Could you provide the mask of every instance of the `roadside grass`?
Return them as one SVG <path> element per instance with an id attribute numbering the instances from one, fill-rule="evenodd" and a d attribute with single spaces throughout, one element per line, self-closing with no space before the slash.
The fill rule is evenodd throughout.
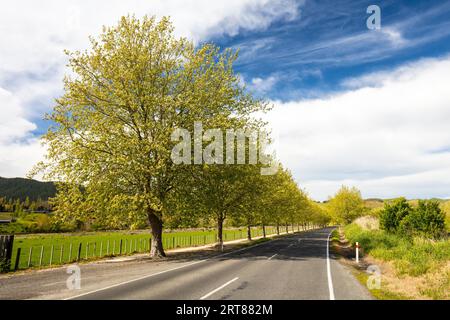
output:
<path id="1" fill-rule="evenodd" d="M 415 298 L 450 299 L 450 239 L 435 241 L 421 238 L 407 239 L 378 230 L 366 230 L 355 224 L 351 224 L 344 227 L 344 234 L 353 246 L 356 241 L 360 242 L 362 255 L 378 263 L 383 264 L 386 269 L 382 278 L 387 282 L 383 287 L 383 291 L 370 290 L 375 297 L 383 299 L 395 299 L 396 294 L 401 299 Z M 357 278 L 365 284 L 368 276 L 365 272 L 358 272 Z"/>
<path id="2" fill-rule="evenodd" d="M 372 231 L 364 230 L 360 227 L 354 224 L 350 224 L 343 229 L 346 237 L 352 244 L 358 241 L 363 249 L 363 254 L 369 254 L 373 257 L 385 261 L 393 261 L 399 275 L 419 276 L 426 273 L 437 269 L 450 260 L 450 240 L 444 240 L 434 241 L 420 238 L 416 238 L 409 240 L 396 235 L 388 234 L 380 230 Z"/>
<path id="3" fill-rule="evenodd" d="M 340 235 L 338 229 L 334 229 L 331 234 L 330 239 L 331 242 L 338 241 L 339 243 L 340 239 Z"/>
<path id="4" fill-rule="evenodd" d="M 18 269 L 59 265 L 79 261 L 86 261 L 115 256 L 149 252 L 151 237 L 149 230 L 140 230 L 138 231 L 123 231 L 51 234 L 41 234 L 19 235 L 15 236 L 11 268 L 15 267 L 17 256 L 17 248 L 21 249 Z M 166 250 L 179 248 L 199 246 L 216 243 L 216 230 L 181 230 L 168 232 L 163 234 L 163 245 Z M 223 233 L 224 241 L 243 239 L 247 237 L 247 228 L 224 229 Z M 262 236 L 262 227 L 253 227 L 251 232 L 253 237 Z M 276 233 L 276 227 L 266 227 L 267 235 Z"/>
<path id="5" fill-rule="evenodd" d="M 383 286 L 379 289 L 368 289 L 369 291 L 375 299 L 380 300 L 407 300 L 411 299 L 408 296 L 385 289 Z M 358 270 L 353 270 L 353 274 L 362 285 L 366 286 L 366 284 L 369 278 L 369 274 L 365 272 Z"/>

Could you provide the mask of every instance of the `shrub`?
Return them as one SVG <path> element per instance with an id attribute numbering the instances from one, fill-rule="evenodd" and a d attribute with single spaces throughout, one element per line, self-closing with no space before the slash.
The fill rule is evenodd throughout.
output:
<path id="1" fill-rule="evenodd" d="M 380 211 L 380 228 L 390 233 L 397 233 L 400 227 L 401 221 L 413 211 L 412 207 L 410 205 L 405 198 L 398 198 L 391 202 L 385 202 L 384 209 Z"/>
<path id="2" fill-rule="evenodd" d="M 438 202 L 431 200 L 428 201 L 420 200 L 416 209 L 414 210 L 401 221 L 400 228 L 401 232 L 410 236 L 418 235 L 424 237 L 436 239 L 442 237 L 446 234 L 445 219 L 445 213 L 442 211 Z"/>

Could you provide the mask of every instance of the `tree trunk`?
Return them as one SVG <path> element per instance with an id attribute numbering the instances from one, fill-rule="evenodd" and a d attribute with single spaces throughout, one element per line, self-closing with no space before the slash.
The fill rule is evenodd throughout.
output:
<path id="1" fill-rule="evenodd" d="M 287 222 L 285 226 L 286 230 L 286 233 L 289 233 L 288 226 Z"/>
<path id="2" fill-rule="evenodd" d="M 153 257 L 164 257 L 166 256 L 164 250 L 162 242 L 162 238 L 163 224 L 160 218 L 157 216 L 153 210 L 149 210 L 148 213 L 148 218 L 151 228 L 151 232 L 152 236 L 150 256 Z"/>
<path id="3" fill-rule="evenodd" d="M 266 238 L 266 231 L 264 223 L 262 226 L 263 236 L 263 238 Z"/>
<path id="4" fill-rule="evenodd" d="M 224 220 L 223 215 L 218 215 L 217 220 L 217 239 L 219 247 L 220 248 L 222 248 L 223 244 L 223 224 Z"/>
<path id="5" fill-rule="evenodd" d="M 250 242 L 252 240 L 251 235 L 251 227 L 249 224 L 247 227 L 247 237 Z"/>
<path id="6" fill-rule="evenodd" d="M 281 234 L 280 233 L 279 224 L 278 222 L 276 226 L 277 230 L 277 235 Z"/>

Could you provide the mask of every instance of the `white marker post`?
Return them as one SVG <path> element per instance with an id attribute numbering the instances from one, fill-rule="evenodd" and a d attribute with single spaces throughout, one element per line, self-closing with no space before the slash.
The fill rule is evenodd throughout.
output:
<path id="1" fill-rule="evenodd" d="M 356 242 L 356 263 L 359 263 L 359 247 L 360 247 L 358 242 Z"/>

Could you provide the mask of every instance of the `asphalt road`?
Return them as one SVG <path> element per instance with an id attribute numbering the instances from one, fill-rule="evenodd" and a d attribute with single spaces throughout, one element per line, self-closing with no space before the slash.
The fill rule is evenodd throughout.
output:
<path id="1" fill-rule="evenodd" d="M 66 286 L 67 273 L 65 268 L 14 276 L 0 279 L 0 299 L 143 299 L 250 299 L 261 300 L 284 299 L 371 299 L 370 293 L 351 275 L 349 270 L 328 254 L 328 237 L 332 228 L 297 233 L 225 254 L 203 255 L 195 255 L 181 261 L 172 261 L 152 262 L 148 261 L 117 264 L 101 264 L 81 265 L 82 290 L 68 290 Z"/>
<path id="2" fill-rule="evenodd" d="M 81 295 L 73 299 L 369 299 L 370 295 L 345 268 L 336 261 L 328 258 L 328 236 L 331 228 L 316 231 L 297 234 L 261 244 L 250 248 L 205 260 L 199 260 L 192 263 L 143 277 L 139 280 L 131 281 Z"/>

